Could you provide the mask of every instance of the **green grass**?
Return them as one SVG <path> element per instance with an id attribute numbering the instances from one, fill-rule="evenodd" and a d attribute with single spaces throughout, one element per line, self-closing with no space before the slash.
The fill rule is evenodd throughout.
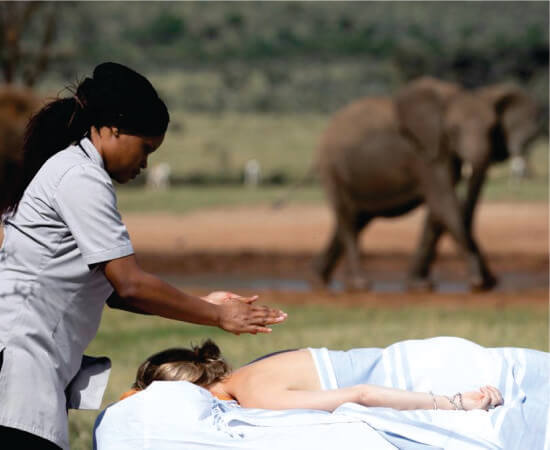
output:
<path id="1" fill-rule="evenodd" d="M 548 201 L 548 182 L 549 154 L 548 139 L 540 138 L 534 142 L 530 150 L 529 158 L 528 162 L 531 173 L 531 177 L 519 182 L 512 182 L 508 175 L 509 168 L 507 163 L 496 165 L 490 169 L 488 182 L 485 186 L 483 194 L 484 198 L 497 201 L 503 200 L 510 201 Z"/>
<path id="2" fill-rule="evenodd" d="M 113 367 L 103 406 L 115 401 L 132 383 L 138 365 L 149 355 L 162 349 L 175 346 L 186 346 L 191 342 L 197 343 L 208 337 L 215 339 L 230 362 L 236 367 L 260 355 L 279 349 L 311 346 L 316 347 L 325 346 L 334 349 L 345 349 L 355 347 L 385 347 L 399 340 L 424 338 L 441 335 L 460 336 L 474 341 L 485 346 L 507 346 L 526 347 L 548 351 L 548 307 L 544 304 L 528 304 L 520 306 L 504 306 L 470 305 L 464 306 L 423 304 L 420 298 L 416 304 L 403 307 L 319 305 L 303 306 L 281 306 L 290 316 L 285 324 L 277 326 L 271 335 L 250 335 L 234 336 L 214 328 L 198 326 L 152 317 L 140 316 L 113 310 L 106 310 L 98 333 L 86 352 L 93 355 L 107 355 L 112 359 Z M 71 411 L 70 416 L 71 449 L 82 450 L 91 448 L 91 433 L 97 412 Z"/>
<path id="3" fill-rule="evenodd" d="M 171 127 L 161 148 L 151 156 L 150 163 L 169 162 L 174 174 L 186 174 L 199 172 L 214 173 L 240 173 L 246 161 L 253 158 L 259 160 L 264 174 L 275 172 L 282 172 L 293 178 L 301 178 L 311 164 L 315 147 L 329 116 L 320 114 L 262 114 L 230 112 L 217 115 L 213 114 L 186 113 L 176 110 L 171 115 Z"/>
<path id="4" fill-rule="evenodd" d="M 121 212 L 144 212 L 148 213 L 167 212 L 175 214 L 182 213 L 203 208 L 239 206 L 246 205 L 269 204 L 285 196 L 290 187 L 265 187 L 257 189 L 251 189 L 240 186 L 208 185 L 210 186 L 184 186 L 176 187 L 168 191 L 153 191 L 137 188 L 118 190 L 118 202 Z M 325 198 L 319 185 L 301 188 L 292 195 L 291 203 L 319 203 Z"/>

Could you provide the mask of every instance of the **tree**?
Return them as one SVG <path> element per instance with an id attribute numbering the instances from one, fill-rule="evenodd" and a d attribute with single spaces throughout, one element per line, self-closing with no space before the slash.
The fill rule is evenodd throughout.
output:
<path id="1" fill-rule="evenodd" d="M 15 83 L 19 78 L 24 85 L 31 87 L 45 71 L 51 58 L 51 46 L 55 38 L 56 26 L 56 12 L 53 5 L 45 2 L 30 1 L 28 2 L 0 2 L 0 63 L 4 80 L 8 84 Z M 37 35 L 38 48 L 32 48 L 23 44 L 25 34 L 33 23 L 43 23 L 42 30 Z"/>

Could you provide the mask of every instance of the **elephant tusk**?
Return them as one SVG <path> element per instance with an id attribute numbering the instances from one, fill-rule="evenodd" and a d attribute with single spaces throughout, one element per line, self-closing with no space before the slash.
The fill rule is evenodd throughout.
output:
<path id="1" fill-rule="evenodd" d="M 520 155 L 515 155 L 510 160 L 510 175 L 512 178 L 519 179 L 526 177 L 527 173 L 527 166 L 526 159 Z"/>

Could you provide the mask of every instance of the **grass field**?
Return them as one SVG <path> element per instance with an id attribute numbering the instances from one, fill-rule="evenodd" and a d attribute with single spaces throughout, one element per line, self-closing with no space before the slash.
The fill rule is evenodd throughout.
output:
<path id="1" fill-rule="evenodd" d="M 158 162 L 168 162 L 175 174 L 203 172 L 214 174 L 227 173 L 231 174 L 240 173 L 246 161 L 253 158 L 259 161 L 265 175 L 275 171 L 284 173 L 291 178 L 300 178 L 307 170 L 311 163 L 314 150 L 322 131 L 328 121 L 329 115 L 308 113 L 296 114 L 260 114 L 231 112 L 218 114 L 185 113 L 177 109 L 171 115 L 171 124 L 162 147 L 149 158 L 152 165 Z"/>
<path id="2" fill-rule="evenodd" d="M 139 363 L 151 354 L 165 348 L 198 343 L 207 337 L 213 337 L 221 347 L 229 361 L 236 367 L 260 355 L 279 349 L 311 346 L 344 349 L 355 347 L 383 347 L 400 340 L 422 338 L 440 335 L 453 335 L 467 338 L 486 346 L 506 346 L 527 347 L 548 351 L 548 307 L 544 304 L 509 305 L 505 306 L 473 305 L 466 306 L 423 304 L 420 299 L 417 304 L 403 307 L 379 306 L 280 305 L 289 315 L 287 323 L 277 326 L 271 335 L 250 335 L 234 336 L 214 328 L 190 325 L 158 318 L 135 315 L 118 311 L 106 310 L 99 332 L 86 352 L 92 355 L 108 355 L 114 363 L 104 401 L 104 406 L 116 400 L 131 384 Z M 82 450 L 91 448 L 91 437 L 93 425 L 97 412 L 71 411 L 70 416 L 71 449 Z"/>

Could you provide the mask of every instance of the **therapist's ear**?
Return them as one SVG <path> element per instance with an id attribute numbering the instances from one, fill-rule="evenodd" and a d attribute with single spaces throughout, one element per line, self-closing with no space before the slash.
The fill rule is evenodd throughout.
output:
<path id="1" fill-rule="evenodd" d="M 118 138 L 120 134 L 119 129 L 116 127 L 112 127 L 111 129 L 115 137 Z"/>

